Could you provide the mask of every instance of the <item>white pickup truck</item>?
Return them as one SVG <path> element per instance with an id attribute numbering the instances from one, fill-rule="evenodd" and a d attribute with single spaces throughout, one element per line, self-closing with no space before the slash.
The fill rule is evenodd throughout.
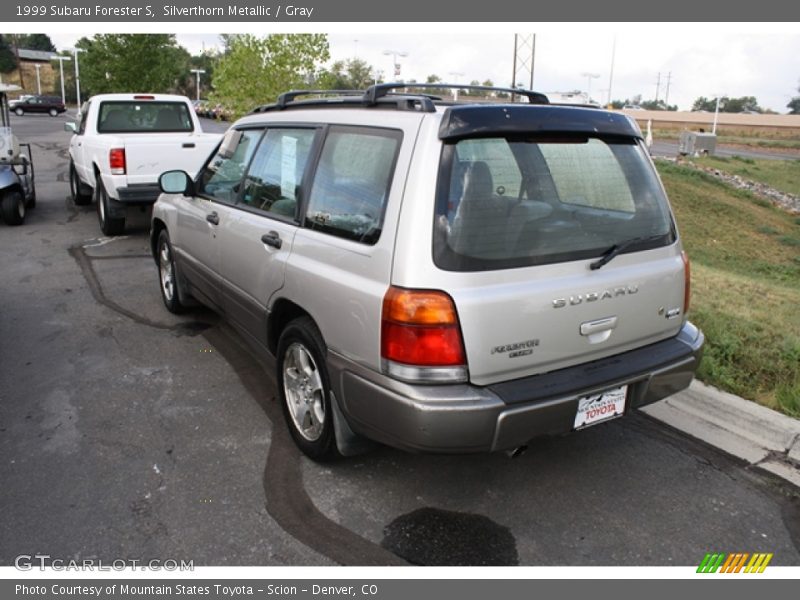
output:
<path id="1" fill-rule="evenodd" d="M 119 235 L 124 231 L 127 208 L 131 206 L 146 207 L 153 204 L 159 195 L 158 178 L 163 171 L 179 169 L 195 175 L 221 138 L 220 134 L 203 133 L 190 101 L 184 96 L 160 94 L 104 94 L 91 97 L 81 108 L 79 123 L 65 123 L 65 129 L 73 133 L 69 147 L 70 163 L 69 180 L 72 199 L 78 205 L 88 205 L 95 197 L 100 227 L 105 235 Z"/>

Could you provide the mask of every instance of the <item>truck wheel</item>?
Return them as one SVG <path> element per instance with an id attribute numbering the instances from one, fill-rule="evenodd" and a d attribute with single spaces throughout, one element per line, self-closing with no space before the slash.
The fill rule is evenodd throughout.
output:
<path id="1" fill-rule="evenodd" d="M 339 454 L 336 446 L 330 395 L 330 385 L 325 360 L 326 349 L 320 331 L 309 317 L 301 317 L 289 323 L 280 336 L 277 352 L 277 367 L 278 387 L 284 414 L 291 435 L 301 451 L 313 460 L 322 461 L 337 458 Z"/>
<path id="2" fill-rule="evenodd" d="M 22 116 L 24 115 L 24 111 L 23 109 L 18 107 L 14 111 L 17 116 Z"/>
<path id="3" fill-rule="evenodd" d="M 54 108 L 50 108 L 52 109 L 49 109 L 49 114 L 51 117 L 55 117 L 58 115 L 58 111 Z"/>
<path id="4" fill-rule="evenodd" d="M 158 270 L 159 276 L 161 296 L 167 310 L 175 314 L 182 314 L 186 309 L 180 301 L 177 288 L 177 273 L 173 254 L 167 229 L 163 229 L 158 236 L 157 248 Z"/>
<path id="5" fill-rule="evenodd" d="M 9 190 L 4 193 L 0 202 L 0 211 L 5 222 L 9 225 L 13 226 L 20 225 L 24 222 L 26 211 L 25 203 L 22 193 L 17 190 Z"/>
<path id="6" fill-rule="evenodd" d="M 82 191 L 83 186 L 78 175 L 73 162 L 70 160 L 69 175 L 69 181 L 71 197 L 75 205 L 81 206 L 90 204 L 92 199 L 91 194 L 87 194 Z"/>
<path id="7" fill-rule="evenodd" d="M 124 232 L 125 222 L 125 218 L 116 218 L 110 217 L 109 200 L 108 196 L 100 179 L 98 179 L 96 187 L 96 196 L 97 210 L 100 227 L 103 233 L 108 236 L 120 235 Z"/>

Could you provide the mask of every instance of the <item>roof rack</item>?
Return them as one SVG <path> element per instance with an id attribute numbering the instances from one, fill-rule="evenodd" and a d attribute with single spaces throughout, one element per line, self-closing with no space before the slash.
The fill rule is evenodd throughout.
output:
<path id="1" fill-rule="evenodd" d="M 550 104 L 546 95 L 534 91 L 506 88 L 438 83 L 429 84 L 405 83 L 384 83 L 371 86 L 365 91 L 355 90 L 295 90 L 280 94 L 275 103 L 259 106 L 252 110 L 251 114 L 291 108 L 334 107 L 369 107 L 381 105 L 390 106 L 398 110 L 410 110 L 422 112 L 435 112 L 435 103 L 446 103 L 443 99 L 437 95 L 421 93 L 415 90 L 458 89 L 491 92 L 500 92 L 526 97 L 529 104 Z M 316 96 L 319 98 L 298 100 L 305 96 Z M 394 90 L 414 90 L 398 93 Z"/>
<path id="2" fill-rule="evenodd" d="M 258 106 L 252 110 L 250 114 L 262 112 L 270 110 L 282 110 L 294 102 L 296 98 L 303 96 L 334 96 L 324 102 L 329 102 L 333 99 L 338 99 L 344 97 L 359 97 L 364 94 L 359 90 L 293 90 L 279 95 L 275 103 L 262 105 Z M 319 101 L 324 101 L 320 98 Z"/>
<path id="3" fill-rule="evenodd" d="M 550 104 L 547 96 L 541 93 L 530 90 L 485 86 L 439 83 L 405 83 L 397 82 L 395 83 L 384 83 L 374 85 L 368 88 L 364 94 L 364 100 L 367 105 L 375 104 L 379 98 L 389 95 L 391 90 L 402 89 L 446 89 L 469 90 L 492 92 L 502 92 L 514 95 L 525 96 L 530 104 Z"/>
<path id="4" fill-rule="evenodd" d="M 303 96 L 333 96 L 337 97 L 344 96 L 361 96 L 362 92 L 359 90 L 293 90 L 279 95 L 275 105 L 279 110 L 285 108 L 288 104 L 292 102 L 297 98 Z"/>
<path id="5" fill-rule="evenodd" d="M 405 110 L 421 112 L 436 112 L 434 101 L 440 101 L 439 97 L 417 94 L 412 95 L 388 94 L 369 103 L 365 102 L 365 93 L 360 90 L 295 90 L 280 95 L 275 103 L 258 106 L 249 113 L 254 114 L 272 111 L 279 111 L 297 108 L 346 108 L 376 106 L 386 106 L 399 110 Z M 305 96 L 321 96 L 317 98 L 297 100 L 296 99 Z"/>

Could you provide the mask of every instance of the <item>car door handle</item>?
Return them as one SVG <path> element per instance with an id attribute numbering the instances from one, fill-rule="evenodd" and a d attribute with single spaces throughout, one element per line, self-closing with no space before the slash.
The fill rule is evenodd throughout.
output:
<path id="1" fill-rule="evenodd" d="M 282 247 L 282 241 L 277 231 L 270 231 L 269 233 L 262 235 L 261 240 L 266 245 L 279 249 Z"/>
<path id="2" fill-rule="evenodd" d="M 215 211 L 210 214 L 206 215 L 206 220 L 211 223 L 215 225 L 219 225 L 220 220 L 218 215 Z"/>

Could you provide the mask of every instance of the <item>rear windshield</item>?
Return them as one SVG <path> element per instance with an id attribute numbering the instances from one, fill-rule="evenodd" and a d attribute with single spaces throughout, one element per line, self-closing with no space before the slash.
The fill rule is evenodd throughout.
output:
<path id="1" fill-rule="evenodd" d="M 189 114 L 188 106 L 184 102 L 145 101 L 110 101 L 102 102 L 99 110 L 97 130 L 101 133 L 123 133 L 184 132 L 192 132 L 193 124 Z"/>
<path id="2" fill-rule="evenodd" d="M 666 198 L 644 150 L 636 140 L 624 138 L 606 139 L 576 135 L 519 138 L 466 139 L 443 147 L 434 229 L 434 259 L 439 268 L 458 271 L 490 270 L 586 259 L 599 256 L 615 245 L 635 239 L 624 251 L 628 252 L 668 245 L 675 241 L 675 233 Z"/>

